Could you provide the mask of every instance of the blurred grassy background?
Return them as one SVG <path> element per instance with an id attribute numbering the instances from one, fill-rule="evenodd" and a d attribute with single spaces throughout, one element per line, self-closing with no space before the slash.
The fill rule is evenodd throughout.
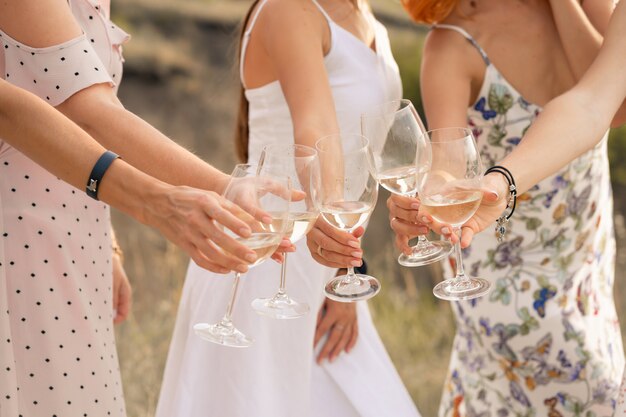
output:
<path id="1" fill-rule="evenodd" d="M 234 64 L 238 24 L 250 0 L 114 0 L 113 19 L 134 37 L 125 48 L 126 66 L 120 96 L 128 108 L 201 157 L 229 173 L 235 161 L 232 135 L 238 96 L 238 75 Z M 407 387 L 424 416 L 435 416 L 454 330 L 449 303 L 436 301 L 431 292 L 432 284 L 441 278 L 439 267 L 410 269 L 398 266 L 384 203 L 388 195 L 383 191 L 364 241 L 365 252 L 373 274 L 382 280 L 384 290 L 369 303 L 379 332 Z M 126 323 L 116 328 L 129 417 L 148 417 L 154 414 L 165 360 L 176 314 L 177 305 L 188 261 L 184 254 L 153 231 L 115 212 L 114 221 L 119 240 L 126 252 L 126 268 L 135 289 L 134 313 Z M 419 67 L 425 28 L 415 26 L 408 21 L 397 0 L 373 0 L 373 5 L 379 19 L 388 27 L 395 56 L 402 74 L 405 96 L 421 107 L 419 88 Z M 616 219 L 618 243 L 622 247 L 626 234 L 623 218 L 626 201 L 620 192 L 626 188 L 626 162 L 619 156 L 626 155 L 626 128 L 613 131 L 610 146 L 616 202 Z M 618 257 L 616 300 L 620 311 L 624 311 L 626 300 L 621 298 L 626 253 Z"/>

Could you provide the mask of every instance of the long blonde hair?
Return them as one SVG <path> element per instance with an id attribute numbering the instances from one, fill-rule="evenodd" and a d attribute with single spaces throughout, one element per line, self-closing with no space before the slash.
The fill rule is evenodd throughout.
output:
<path id="1" fill-rule="evenodd" d="M 460 0 L 402 0 L 402 5 L 414 21 L 420 23 L 433 24 L 441 21 L 447 17 L 458 4 Z"/>
<path id="2" fill-rule="evenodd" d="M 249 103 L 245 96 L 245 91 L 242 84 L 240 87 L 240 96 L 238 110 L 238 114 L 236 119 L 235 140 L 236 156 L 240 162 L 247 162 L 248 156 L 249 130 L 248 118 L 249 110 Z M 252 13 L 260 0 L 254 0 L 242 21 L 239 39 L 238 54 L 238 60 L 241 60 L 243 37 Z M 350 0 L 356 8 L 359 8 L 359 0 Z M 240 64 L 237 68 L 241 68 Z M 240 77 L 244 77 L 242 73 Z"/>

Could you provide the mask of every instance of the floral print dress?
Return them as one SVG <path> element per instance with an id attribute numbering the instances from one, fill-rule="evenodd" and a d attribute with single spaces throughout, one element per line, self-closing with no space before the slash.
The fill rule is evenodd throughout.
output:
<path id="1" fill-rule="evenodd" d="M 530 190 L 518 197 L 518 204 L 504 241 L 499 244 L 491 228 L 474 238 L 473 243 L 464 254 L 465 265 L 472 275 L 488 279 L 495 288 L 487 296 L 473 300 L 453 303 L 457 330 L 439 414 L 443 416 L 491 417 L 570 416 L 592 417 L 611 416 L 614 410 L 624 365 L 624 355 L 613 295 L 615 244 L 613 228 L 612 196 L 607 151 L 607 137 L 600 144 Z M 542 108 L 526 101 L 502 76 L 469 34 L 459 28 L 446 26 L 463 34 L 481 53 L 487 65 L 484 82 L 477 101 L 468 111 L 468 122 L 475 135 L 485 166 L 494 165 L 515 148 Z"/>

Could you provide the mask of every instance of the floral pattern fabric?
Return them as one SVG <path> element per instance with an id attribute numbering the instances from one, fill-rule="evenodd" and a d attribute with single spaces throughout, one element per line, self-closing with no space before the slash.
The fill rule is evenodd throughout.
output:
<path id="1" fill-rule="evenodd" d="M 494 287 L 491 293 L 479 299 L 453 303 L 457 327 L 452 356 L 440 410 L 440 416 L 495 417 L 568 416 L 597 417 L 612 416 L 615 407 L 624 364 L 624 355 L 613 296 L 615 245 L 613 230 L 612 203 L 606 137 L 600 144 L 552 176 L 518 197 L 518 205 L 503 242 L 498 243 L 491 228 L 474 238 L 472 246 L 464 253 L 465 265 L 472 275 L 488 279 Z M 475 135 L 485 166 L 494 165 L 515 148 L 541 109 L 525 100 L 501 75 L 493 65 L 488 65 L 483 86 L 477 101 L 468 111 L 468 122 Z M 536 165 L 542 161 L 527 161 Z"/>

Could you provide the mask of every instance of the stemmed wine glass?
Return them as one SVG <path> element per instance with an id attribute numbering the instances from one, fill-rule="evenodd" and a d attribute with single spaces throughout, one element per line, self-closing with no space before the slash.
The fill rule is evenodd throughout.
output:
<path id="1" fill-rule="evenodd" d="M 320 177 L 319 163 L 316 150 L 307 146 L 294 144 L 267 145 L 262 152 L 259 163 L 259 174 L 277 172 L 289 178 L 292 191 L 302 191 L 306 196 L 298 201 L 291 201 L 285 234 L 294 244 L 308 233 L 312 228 L 319 215 L 319 199 Z M 258 298 L 252 301 L 252 308 L 259 314 L 278 319 L 288 319 L 301 317 L 308 313 L 310 309 L 307 304 L 293 300 L 286 292 L 286 275 L 287 253 L 283 253 L 284 259 L 281 268 L 280 286 L 278 291 L 272 298 Z"/>
<path id="2" fill-rule="evenodd" d="M 252 228 L 252 235 L 246 238 L 240 237 L 227 229 L 223 231 L 255 251 L 257 259 L 248 266 L 253 267 L 260 264 L 272 255 L 281 243 L 288 217 L 291 194 L 288 177 L 266 173 L 261 175 L 257 175 L 258 167 L 253 165 L 240 164 L 235 167 L 223 196 L 228 200 L 241 206 L 248 214 L 240 217 L 244 221 Z M 210 342 L 233 347 L 247 347 L 252 344 L 252 340 L 235 327 L 232 320 L 232 314 L 239 286 L 241 274 L 236 272 L 229 303 L 225 315 L 217 324 L 198 323 L 193 326 L 196 335 Z M 265 216 L 272 216 L 271 224 L 258 220 Z"/>
<path id="3" fill-rule="evenodd" d="M 373 162 L 372 164 L 379 184 L 392 193 L 413 197 L 417 196 L 418 184 L 424 173 L 429 169 L 431 156 L 430 148 L 424 127 L 413 105 L 409 100 L 403 99 L 385 103 L 361 115 L 361 133 L 369 140 Z M 421 235 L 409 255 L 401 254 L 397 260 L 402 266 L 413 267 L 434 263 L 446 258 L 452 250 L 452 246 L 449 242 L 444 240 L 431 242 L 425 236 Z"/>
<path id="4" fill-rule="evenodd" d="M 480 182 L 483 174 L 482 161 L 472 133 L 468 128 L 443 128 L 427 132 L 431 144 L 432 160 L 430 168 L 419 185 L 419 193 L 421 200 L 421 207 L 439 222 L 450 224 L 456 234 L 460 236 L 460 227 L 472 217 L 480 205 L 482 194 Z M 477 298 L 489 292 L 490 283 L 485 279 L 466 276 L 464 269 L 460 241 L 454 245 L 455 255 L 456 277 L 445 280 L 435 286 L 433 292 L 438 298 L 449 300 L 460 300 Z"/>
<path id="5" fill-rule="evenodd" d="M 353 134 L 346 135 L 332 135 L 324 137 L 317 141 L 316 146 L 320 161 L 322 183 L 320 191 L 322 204 L 320 210 L 324 220 L 334 227 L 340 230 L 350 232 L 367 222 L 375 206 L 378 192 L 378 185 L 370 169 L 368 141 L 364 136 Z M 369 299 L 377 294 L 380 289 L 380 283 L 376 278 L 362 274 L 355 274 L 354 267 L 348 266 L 346 275 L 338 276 L 327 283 L 325 287 L 326 296 L 331 299 L 345 302 Z"/>

